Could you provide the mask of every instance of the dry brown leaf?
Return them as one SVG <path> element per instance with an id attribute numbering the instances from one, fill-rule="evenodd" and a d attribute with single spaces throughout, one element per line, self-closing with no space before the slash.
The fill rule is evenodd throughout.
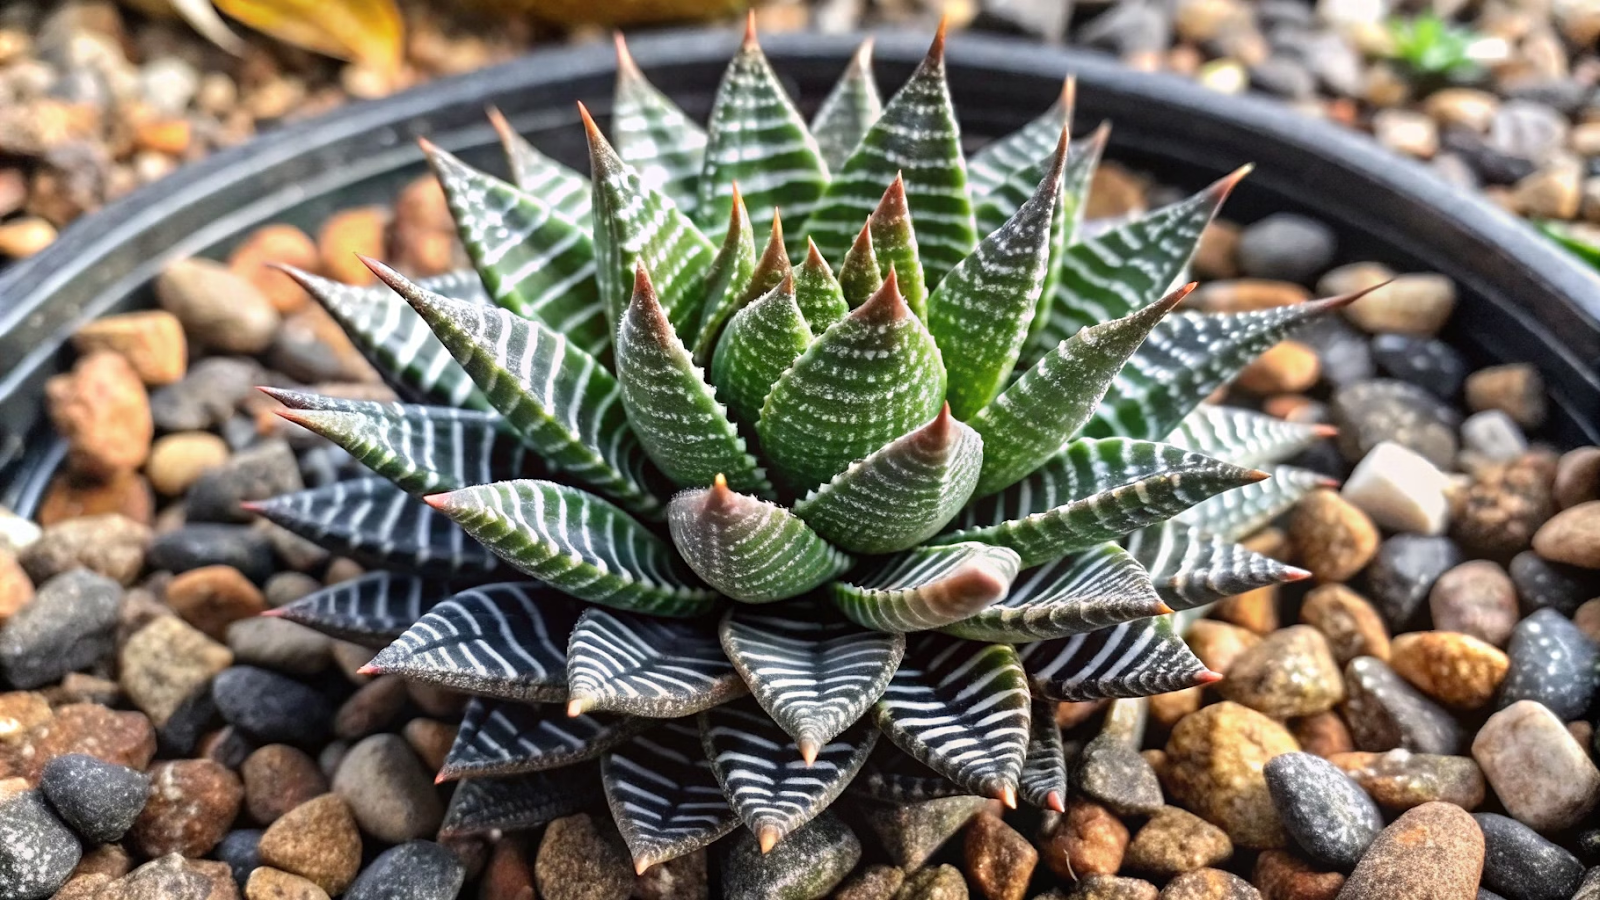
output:
<path id="1" fill-rule="evenodd" d="M 404 44 L 404 22 L 394 0 L 214 0 L 217 7 L 236 20 L 285 42 L 326 55 L 359 62 L 391 73 L 401 66 Z"/>

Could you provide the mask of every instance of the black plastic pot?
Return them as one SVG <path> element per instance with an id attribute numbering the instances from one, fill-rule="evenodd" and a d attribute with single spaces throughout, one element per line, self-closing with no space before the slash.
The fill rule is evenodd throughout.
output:
<path id="1" fill-rule="evenodd" d="M 1019 126 L 1051 103 L 1066 72 L 1079 76 L 1080 123 L 1114 122 L 1111 154 L 1174 184 L 1195 187 L 1247 161 L 1258 164 L 1225 212 L 1245 221 L 1279 210 L 1304 211 L 1338 231 L 1341 259 L 1378 259 L 1398 269 L 1443 271 L 1456 280 L 1462 298 L 1448 337 L 1475 362 L 1534 361 L 1549 384 L 1555 402 L 1548 436 L 1560 442 L 1600 442 L 1600 279 L 1505 213 L 1434 178 L 1420 166 L 1394 157 L 1356 133 L 1296 115 L 1266 100 L 1222 96 L 1177 78 L 1129 72 L 1105 57 L 974 35 L 959 35 L 949 45 L 949 76 L 966 134 L 975 145 Z M 424 136 L 482 166 L 499 166 L 483 108 L 495 104 L 540 147 L 576 166 L 585 162 L 575 100 L 603 115 L 608 108 L 615 62 L 609 46 L 589 45 L 549 51 L 376 102 L 356 104 L 217 154 L 72 225 L 50 249 L 0 275 L 0 469 L 0 503 L 25 513 L 59 451 L 40 423 L 42 381 L 64 365 L 66 339 L 78 325 L 103 313 L 150 304 L 150 281 L 167 262 L 190 255 L 218 256 L 263 222 L 288 221 L 310 228 L 342 206 L 390 200 L 399 186 L 423 168 L 414 138 Z M 694 115 L 703 116 L 738 37 L 729 31 L 692 31 L 643 36 L 632 42 L 635 55 L 652 79 Z M 795 34 L 769 37 L 763 46 L 805 102 L 816 103 L 844 66 L 857 38 Z M 927 34 L 884 33 L 878 36 L 878 73 L 885 87 L 900 83 L 926 50 Z"/>

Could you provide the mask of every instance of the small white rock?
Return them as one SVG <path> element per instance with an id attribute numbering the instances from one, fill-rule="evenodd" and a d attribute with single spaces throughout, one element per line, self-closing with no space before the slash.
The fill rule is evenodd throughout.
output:
<path id="1" fill-rule="evenodd" d="M 1471 415 L 1463 422 L 1460 429 L 1464 449 L 1473 453 L 1483 460 L 1494 462 L 1506 462 L 1517 458 L 1527 451 L 1529 445 L 1520 427 L 1506 412 L 1499 410 L 1488 410 Z"/>
<path id="2" fill-rule="evenodd" d="M 1420 454 L 1393 442 L 1383 441 L 1374 447 L 1357 466 L 1341 490 L 1343 498 L 1365 512 L 1380 526 L 1396 531 L 1436 535 L 1443 533 L 1448 523 L 1449 509 L 1447 494 L 1449 483 L 1447 476 Z"/>
<path id="3" fill-rule="evenodd" d="M 40 538 L 42 532 L 39 526 L 27 519 L 17 515 L 4 507 L 0 507 L 0 549 L 8 549 L 13 552 L 18 552 L 32 544 Z"/>
<path id="4" fill-rule="evenodd" d="M 1537 701 L 1521 700 L 1494 714 L 1482 726 L 1472 745 L 1472 754 L 1495 792 L 1513 818 L 1540 832 L 1560 831 L 1581 822 L 1600 800 L 1600 772 L 1559 718 Z"/>

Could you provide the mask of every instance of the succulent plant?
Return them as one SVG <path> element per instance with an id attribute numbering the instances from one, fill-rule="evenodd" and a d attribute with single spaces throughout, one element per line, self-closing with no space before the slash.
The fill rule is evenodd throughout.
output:
<path id="1" fill-rule="evenodd" d="M 1179 637 L 1175 617 L 1244 591 L 1306 575 L 1236 543 L 1320 481 L 1315 474 L 1272 465 L 1320 437 L 1318 428 L 1203 402 L 1256 355 L 1341 299 L 1230 314 L 1174 309 L 1193 285 L 1174 289 L 1204 228 L 1242 171 L 1181 202 L 1128 221 L 1084 223 L 1084 198 L 1107 134 L 1069 142 L 1072 90 L 1033 123 L 965 158 L 945 76 L 943 31 L 904 88 L 881 103 L 865 45 L 808 124 L 786 93 L 751 31 L 727 71 L 704 132 L 642 75 L 622 47 L 609 142 L 586 111 L 590 179 L 540 154 L 496 115 L 512 178 L 504 182 L 425 144 L 475 269 L 415 282 L 372 260 L 383 286 L 354 287 L 295 272 L 408 403 L 362 402 L 273 389 L 287 418 L 331 439 L 376 473 L 253 505 L 265 517 L 375 568 L 275 612 L 345 638 L 383 647 L 368 668 L 475 694 L 440 779 L 459 779 L 445 831 L 528 828 L 605 799 L 641 871 L 747 826 L 764 852 L 848 791 L 880 801 L 970 793 L 1060 810 L 1068 784 L 1053 702 L 1149 696 L 1215 680 Z"/>

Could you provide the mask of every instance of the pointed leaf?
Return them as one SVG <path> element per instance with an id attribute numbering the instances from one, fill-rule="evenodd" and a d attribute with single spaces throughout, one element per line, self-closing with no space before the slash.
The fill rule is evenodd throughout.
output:
<path id="1" fill-rule="evenodd" d="M 697 364 L 705 366 L 725 324 L 745 303 L 746 291 L 754 272 L 755 254 L 753 231 L 745 205 L 735 183 L 729 225 L 723 242 L 707 271 L 706 292 L 694 347 L 694 357 Z"/>
<path id="2" fill-rule="evenodd" d="M 1161 599 L 1176 611 L 1195 609 L 1228 597 L 1273 584 L 1296 581 L 1309 577 L 1309 573 L 1265 556 L 1221 537 L 1204 535 L 1176 520 L 1134 532 L 1126 541 L 1127 550 L 1147 569 Z"/>
<path id="3" fill-rule="evenodd" d="M 601 794 L 600 770 L 597 763 L 589 762 L 550 772 L 538 772 L 500 778 L 471 778 L 460 783 L 454 792 L 439 832 L 440 838 L 531 830 L 557 819 L 577 813 L 599 801 Z"/>
<path id="4" fill-rule="evenodd" d="M 1216 495 L 1179 514 L 1174 519 L 1205 534 L 1212 534 L 1231 540 L 1239 540 L 1249 536 L 1294 506 L 1301 498 L 1315 489 L 1333 486 L 1336 482 L 1318 472 L 1287 466 L 1277 466 L 1270 468 L 1271 478 Z"/>
<path id="5" fill-rule="evenodd" d="M 644 484 L 645 454 L 629 426 L 615 379 L 595 360 L 547 326 L 492 307 L 461 304 L 425 290 L 379 264 L 374 270 L 401 293 L 480 386 L 487 386 L 486 396 L 510 426 L 556 470 L 606 494 L 630 510 L 648 515 L 658 511 L 660 503 Z"/>
<path id="6" fill-rule="evenodd" d="M 509 122 L 497 108 L 490 107 L 488 115 L 502 143 L 512 181 L 521 191 L 539 198 L 557 213 L 587 229 L 592 228 L 592 206 L 591 187 L 586 177 L 543 154 L 513 128 Z"/>
<path id="7" fill-rule="evenodd" d="M 948 399 L 955 416 L 965 421 L 987 405 L 1000 393 L 1011 373 L 1036 310 L 1049 265 L 1051 249 L 1051 222 L 1066 160 L 1067 134 L 1063 129 L 1051 167 L 1031 198 L 1003 225 L 983 239 L 974 252 L 956 265 L 928 298 L 927 324 L 941 350 L 949 385 Z"/>
<path id="8" fill-rule="evenodd" d="M 926 304 L 928 284 L 909 207 L 903 178 L 897 173 L 868 219 L 866 226 L 871 238 L 872 256 L 876 259 L 880 277 L 886 280 L 892 270 L 909 308 L 921 319 L 926 320 Z"/>
<path id="9" fill-rule="evenodd" d="M 935 417 L 945 393 L 945 378 L 937 347 L 920 320 L 910 312 L 891 277 L 873 299 L 834 325 L 812 343 L 775 384 L 765 402 L 757 428 L 765 454 L 788 483 L 802 490 L 826 482 L 851 464 Z"/>
<path id="10" fill-rule="evenodd" d="M 1061 733 L 1054 716 L 1052 705 L 1035 703 L 1031 715 L 1030 736 L 1019 786 L 1022 799 L 1037 807 L 1058 812 L 1065 812 L 1064 802 L 1068 791 L 1067 769 Z"/>
<path id="11" fill-rule="evenodd" d="M 697 122 L 688 117 L 674 102 L 649 83 L 628 52 L 620 31 L 616 35 L 618 67 L 612 115 L 612 124 L 618 156 L 637 173 L 644 187 L 665 194 L 684 215 L 694 215 L 707 135 Z"/>
<path id="12" fill-rule="evenodd" d="M 699 368 L 673 330 L 658 301 L 646 271 L 641 267 L 637 272 L 633 298 L 619 326 L 615 349 L 617 370 L 624 406 L 633 429 L 654 464 L 678 486 L 696 487 L 708 485 L 722 475 L 738 490 L 770 495 L 772 487 L 755 457 L 746 451 L 746 445 Z"/>
<path id="13" fill-rule="evenodd" d="M 390 643 L 437 604 L 452 594 L 446 583 L 426 580 L 414 575 L 400 572 L 376 571 L 325 587 L 289 604 L 266 613 L 301 624 L 338 639 L 380 648 Z"/>
<path id="14" fill-rule="evenodd" d="M 550 482 L 527 479 L 473 487 L 427 498 L 429 504 L 442 511 L 511 566 L 572 596 L 610 607 L 676 617 L 700 615 L 709 610 L 715 601 L 713 593 L 698 584 L 665 542 L 613 504 L 579 489 Z"/>
<path id="15" fill-rule="evenodd" d="M 764 853 L 827 808 L 857 774 L 875 743 L 879 732 L 866 722 L 859 722 L 816 750 L 814 762 L 802 759 L 793 740 L 752 700 L 743 700 L 700 713 L 702 740 L 714 772 L 732 809 L 755 835 Z"/>
<path id="16" fill-rule="evenodd" d="M 1018 644 L 1085 633 L 1130 620 L 1170 612 L 1157 593 L 1147 572 L 1128 552 L 1114 544 L 1103 544 L 1075 557 L 1066 557 L 1022 575 L 1006 597 L 968 618 L 942 629 L 945 633 L 973 640 L 996 641 Z"/>
<path id="17" fill-rule="evenodd" d="M 883 283 L 883 277 L 873 244 L 872 223 L 870 219 L 868 223 L 862 226 L 845 257 L 841 265 L 839 281 L 848 306 L 852 309 L 859 307 L 879 291 Z"/>
<path id="18" fill-rule="evenodd" d="M 802 757 L 809 759 L 862 716 L 881 695 L 904 653 L 904 635 L 862 630 L 841 620 L 824 618 L 818 608 L 808 603 L 775 608 L 734 607 L 722 620 L 720 634 L 723 650 L 750 688 L 761 707 L 795 742 Z"/>
<path id="19" fill-rule="evenodd" d="M 1025 566 L 1042 564 L 1067 553 L 1085 549 L 1171 517 L 1218 493 L 1262 480 L 1267 475 L 1159 443 L 1121 439 L 1080 439 L 1069 444 L 1066 451 L 1008 490 L 970 506 L 962 516 L 959 529 L 934 538 L 936 542 L 979 541 L 1012 548 L 1019 553 Z"/>
<path id="20" fill-rule="evenodd" d="M 652 718 L 675 718 L 690 715 L 748 693 L 746 685 L 724 655 L 714 629 L 707 622 L 670 620 L 590 608 L 580 616 L 568 646 L 569 715 L 596 709 Z"/>
<path id="21" fill-rule="evenodd" d="M 495 303 L 525 318 L 537 319 L 593 356 L 601 355 L 610 342 L 610 331 L 596 286 L 595 259 L 590 226 L 567 217 L 546 200 L 468 166 L 455 157 L 425 141 L 422 146 L 443 190 L 462 242 Z"/>
<path id="22" fill-rule="evenodd" d="M 959 131 L 945 76 L 944 33 L 942 26 L 927 55 L 908 82 L 898 91 L 834 177 L 806 228 L 827 258 L 843 258 L 862 220 L 871 212 L 880 189 L 902 172 L 906 178 L 906 194 L 918 220 L 919 245 L 928 283 L 934 285 L 976 246 L 977 240 Z"/>
<path id="23" fill-rule="evenodd" d="M 960 621 L 1004 597 L 1021 566 L 1015 553 L 1005 548 L 976 543 L 916 548 L 887 558 L 870 571 L 851 574 L 851 581 L 837 581 L 828 586 L 831 598 L 846 616 L 862 626 L 884 631 L 905 632 L 928 630 Z"/>
<path id="24" fill-rule="evenodd" d="M 1221 678 L 1201 664 L 1174 630 L 1169 616 L 1160 616 L 1130 621 L 1099 631 L 1055 640 L 1027 644 L 1018 649 L 1035 698 L 1072 701 L 1149 696 L 1211 683 Z"/>
<path id="25" fill-rule="evenodd" d="M 871 66 L 873 40 L 869 37 L 861 43 L 844 72 L 818 108 L 810 129 L 830 170 L 839 170 L 882 113 L 882 99 Z"/>
<path id="26" fill-rule="evenodd" d="M 733 599 L 749 603 L 765 603 L 800 595 L 847 570 L 853 561 L 829 545 L 790 511 L 773 503 L 731 491 L 720 475 L 711 488 L 680 492 L 669 504 L 668 523 L 672 539 L 683 559 L 706 582 Z"/>
<path id="27" fill-rule="evenodd" d="M 737 420 L 752 429 L 759 419 L 762 406 L 773 385 L 810 344 L 812 335 L 795 298 L 793 280 L 786 280 L 737 312 L 723 331 L 712 359 L 711 380 Z"/>
<path id="28" fill-rule="evenodd" d="M 602 759 L 601 768 L 605 794 L 613 816 L 639 872 L 655 864 L 687 854 L 711 844 L 737 827 L 739 820 L 728 805 L 703 748 L 697 722 L 670 720 L 618 747 Z"/>
<path id="29" fill-rule="evenodd" d="M 968 426 L 953 419 L 947 404 L 934 420 L 875 451 L 814 490 L 792 507 L 795 513 L 831 543 L 854 552 L 878 554 L 910 548 L 935 535 L 964 507 L 977 481 L 983 454 L 982 439 Z"/>
<path id="30" fill-rule="evenodd" d="M 435 577 L 478 575 L 501 569 L 499 560 L 444 516 L 382 477 L 374 477 L 338 482 L 249 504 L 248 508 L 280 526 L 315 543 L 333 554 L 349 556 L 372 568 L 400 568 Z"/>
<path id="31" fill-rule="evenodd" d="M 1016 650 L 1008 645 L 971 642 L 936 634 L 921 634 L 910 637 L 905 658 L 875 710 L 878 725 L 889 739 L 908 754 L 973 793 L 1014 803 L 1030 734 L 1030 704 L 1027 682 Z"/>
<path id="32" fill-rule="evenodd" d="M 1186 416 L 1174 430 L 1163 438 L 1164 442 L 1242 466 L 1260 467 L 1295 456 L 1322 438 L 1330 436 L 1332 430 L 1326 426 L 1288 421 L 1246 409 L 1202 403 Z"/>
<path id="33" fill-rule="evenodd" d="M 997 228 L 1029 199 L 1040 179 L 1025 177 L 1055 152 L 1062 131 L 1071 127 L 1075 103 L 1075 81 L 1070 75 L 1064 82 L 1060 96 L 1050 108 L 1021 128 L 986 144 L 968 160 L 969 188 L 975 203 L 980 235 L 987 235 Z"/>
<path id="34" fill-rule="evenodd" d="M 553 769 L 596 758 L 654 724 L 651 720 L 602 714 L 567 717 L 559 706 L 476 698 L 469 703 L 455 739 L 437 778 L 442 782 L 468 777 L 505 776 Z"/>
<path id="35" fill-rule="evenodd" d="M 984 466 L 974 495 L 982 498 L 1015 484 L 1056 455 L 1091 418 L 1118 373 L 1165 314 L 1192 290 L 1192 284 L 1129 316 L 1084 329 L 1055 348 L 969 421 L 985 441 Z"/>
<path id="36" fill-rule="evenodd" d="M 557 702 L 566 700 L 566 645 L 578 613 L 574 603 L 554 590 L 531 583 L 501 583 L 463 591 L 436 606 L 369 662 L 370 669 L 463 692 L 523 702 Z"/>
<path id="37" fill-rule="evenodd" d="M 807 257 L 796 273 L 794 290 L 797 303 L 813 335 L 820 335 L 830 326 L 848 315 L 851 307 L 845 301 L 843 290 L 814 243 L 808 240 Z"/>

